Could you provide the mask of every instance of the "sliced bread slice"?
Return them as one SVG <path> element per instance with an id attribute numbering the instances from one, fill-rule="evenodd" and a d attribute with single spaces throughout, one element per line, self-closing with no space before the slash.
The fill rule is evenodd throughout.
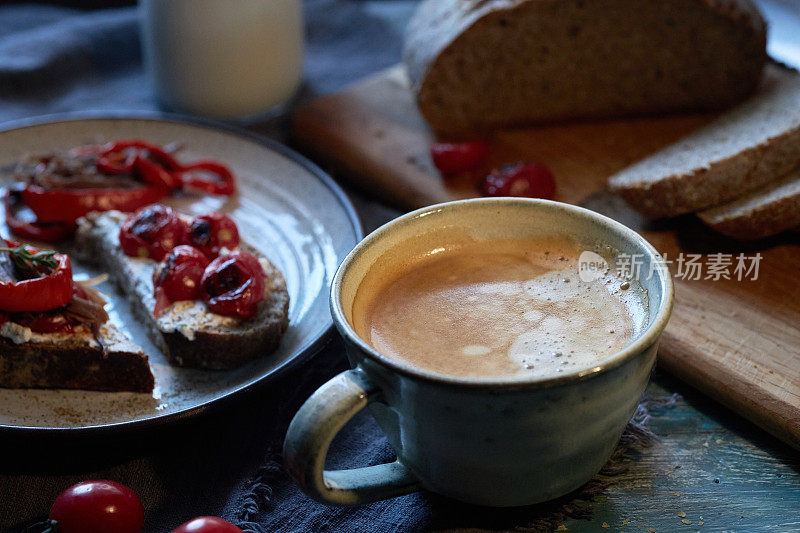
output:
<path id="1" fill-rule="evenodd" d="M 741 239 L 754 239 L 766 237 L 791 229 L 800 227 L 800 168 L 783 178 L 734 201 L 698 213 L 699 218 L 706 224 L 722 234 Z"/>
<path id="2" fill-rule="evenodd" d="M 769 64 L 758 92 L 751 98 L 690 135 L 621 171 L 610 178 L 609 183 L 611 190 L 619 194 L 634 208 L 649 217 L 668 217 L 696 211 L 730 201 L 781 177 L 800 165 L 800 73 L 777 64 Z"/>
<path id="3" fill-rule="evenodd" d="M 155 304 L 153 278 L 156 262 L 146 258 L 132 258 L 123 253 L 119 245 L 119 230 L 127 215 L 118 211 L 109 211 L 101 213 L 91 213 L 78 221 L 78 230 L 76 234 L 76 249 L 78 256 L 103 268 L 128 298 L 137 319 L 146 326 L 150 338 L 173 365 L 210 369 L 229 369 L 240 365 L 249 360 L 266 355 L 275 350 L 287 329 L 289 297 L 284 278 L 278 269 L 262 255 L 246 246 L 241 246 L 258 257 L 267 276 L 265 297 L 258 305 L 258 312 L 251 318 L 244 320 L 211 313 L 201 301 L 178 301 L 156 318 L 153 313 Z"/>
<path id="4" fill-rule="evenodd" d="M 404 57 L 420 111 L 435 130 L 453 132 L 568 119 L 599 118 L 693 110 L 717 110 L 741 101 L 755 90 L 766 59 L 766 23 L 753 1 L 749 0 L 423 0 L 406 30 Z"/>
<path id="5" fill-rule="evenodd" d="M 33 333 L 30 329 L 13 322 L 5 322 L 0 329 L 0 388 L 37 388 L 80 389 L 115 392 L 124 391 L 150 393 L 154 387 L 154 378 L 149 366 L 147 355 L 123 333 L 108 321 L 99 328 L 98 336 L 105 346 L 101 346 L 90 331 L 74 333 Z"/>

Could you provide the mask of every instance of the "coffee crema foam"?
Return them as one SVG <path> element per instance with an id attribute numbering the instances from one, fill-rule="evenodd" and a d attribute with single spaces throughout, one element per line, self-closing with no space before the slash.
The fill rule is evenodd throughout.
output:
<path id="1" fill-rule="evenodd" d="M 554 376 L 565 371 L 588 368 L 623 348 L 646 328 L 648 321 L 647 295 L 638 282 L 622 280 L 610 272 L 593 281 L 583 282 L 578 275 L 578 258 L 583 249 L 577 244 L 560 238 L 551 240 L 476 241 L 434 249 L 420 259 L 393 269 L 381 269 L 381 275 L 367 276 L 358 289 L 353 304 L 351 322 L 357 334 L 382 354 L 416 367 L 447 375 L 475 378 L 520 378 Z"/>

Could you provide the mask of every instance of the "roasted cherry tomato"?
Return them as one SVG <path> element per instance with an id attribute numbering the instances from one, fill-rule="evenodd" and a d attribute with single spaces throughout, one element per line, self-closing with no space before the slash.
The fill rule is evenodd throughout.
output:
<path id="1" fill-rule="evenodd" d="M 237 226 L 232 219 L 220 212 L 212 212 L 195 218 L 189 226 L 188 240 L 191 245 L 199 249 L 208 257 L 212 259 L 218 256 L 222 247 L 232 250 L 238 247 L 240 240 Z"/>
<path id="2" fill-rule="evenodd" d="M 125 254 L 132 257 L 149 258 L 159 261 L 176 246 L 186 242 L 187 232 L 186 225 L 171 208 L 157 204 L 144 207 L 140 209 L 126 219 L 120 229 L 119 236 L 120 244 Z"/>
<path id="3" fill-rule="evenodd" d="M 484 141 L 471 141 L 473 142 L 451 143 L 436 143 L 431 146 L 431 154 L 433 162 L 437 169 L 443 174 L 452 174 L 474 170 L 487 160 L 489 153 L 489 144 Z"/>
<path id="4" fill-rule="evenodd" d="M 505 196 L 526 197 L 550 199 L 554 196 L 556 187 L 554 176 L 546 166 L 536 163 L 528 163 L 520 162 L 503 166 L 499 169 L 494 171 L 485 178 L 482 187 L 482 192 L 488 196 Z"/>
<path id="5" fill-rule="evenodd" d="M 209 259 L 199 250 L 189 245 L 178 245 L 170 252 L 155 269 L 153 276 L 156 303 L 154 313 L 157 317 L 171 302 L 196 299 L 199 293 L 201 280 L 205 270 L 209 263 Z"/>
<path id="6" fill-rule="evenodd" d="M 95 480 L 80 483 L 69 488 L 60 494 L 53 504 L 50 513 L 50 519 L 56 522 L 56 528 L 59 533 L 140 533 L 143 526 L 143 506 L 136 494 L 129 488 L 116 482 L 104 480 Z"/>
<path id="7" fill-rule="evenodd" d="M 0 282 L 0 310 L 7 312 L 41 312 L 64 306 L 72 299 L 72 268 L 69 256 L 49 251 L 43 251 L 24 245 L 19 245 L 12 241 L 6 241 L 1 253 L 9 253 L 17 269 L 23 268 L 26 272 L 25 278 L 18 281 L 4 280 Z"/>
<path id="8" fill-rule="evenodd" d="M 211 311 L 222 315 L 246 318 L 252 317 L 256 313 L 258 303 L 263 299 L 266 282 L 266 275 L 257 258 L 247 252 L 239 250 L 218 257 L 209 264 L 204 273 L 201 282 L 201 297 Z"/>
<path id="9" fill-rule="evenodd" d="M 243 533 L 241 529 L 230 523 L 220 518 L 207 516 L 197 518 L 185 523 L 171 532 L 174 533 Z"/>

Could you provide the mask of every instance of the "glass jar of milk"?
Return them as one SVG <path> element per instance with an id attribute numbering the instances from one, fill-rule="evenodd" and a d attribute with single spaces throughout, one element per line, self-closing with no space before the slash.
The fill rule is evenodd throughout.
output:
<path id="1" fill-rule="evenodd" d="M 250 117 L 262 116 L 278 110 L 290 100 L 301 82 L 304 44 L 303 18 L 301 0 L 140 0 L 145 62 L 154 82 L 157 98 L 166 107 L 180 111 L 222 119 L 245 120 Z"/>

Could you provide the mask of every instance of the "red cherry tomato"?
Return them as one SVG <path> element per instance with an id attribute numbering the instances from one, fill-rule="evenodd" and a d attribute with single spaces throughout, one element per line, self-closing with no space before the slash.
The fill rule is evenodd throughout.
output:
<path id="1" fill-rule="evenodd" d="M 451 143 L 436 143 L 431 146 L 431 154 L 435 167 L 443 174 L 453 174 L 473 170 L 485 162 L 489 154 L 489 144 L 484 141 L 471 141 L 473 142 Z"/>
<path id="2" fill-rule="evenodd" d="M 509 196 L 551 199 L 554 195 L 556 187 L 554 176 L 546 166 L 536 163 L 526 163 L 520 162 L 503 166 L 499 169 L 494 171 L 485 178 L 481 188 L 483 193 L 487 196 Z"/>
<path id="3" fill-rule="evenodd" d="M 266 281 L 266 275 L 258 260 L 248 252 L 238 250 L 218 257 L 209 264 L 204 273 L 201 282 L 201 296 L 210 310 L 221 315 L 234 316 L 241 318 L 248 318 L 254 315 L 257 309 L 257 304 L 263 299 Z"/>
<path id="4" fill-rule="evenodd" d="M 191 223 L 189 227 L 188 240 L 191 245 L 199 249 L 208 257 L 212 259 L 218 256 L 222 247 L 232 250 L 238 247 L 240 240 L 237 226 L 232 219 L 220 212 L 213 212 L 208 214 L 198 216 Z"/>
<path id="5" fill-rule="evenodd" d="M 69 488 L 60 494 L 54 502 L 50 512 L 50 519 L 57 522 L 57 532 L 62 533 L 140 533 L 143 527 L 144 513 L 142 503 L 134 492 L 129 488 L 116 482 L 104 480 L 94 480 L 80 483 Z"/>
<path id="6" fill-rule="evenodd" d="M 176 246 L 185 242 L 187 237 L 187 230 L 186 225 L 171 208 L 157 203 L 140 209 L 126 219 L 120 229 L 119 238 L 122 249 L 126 255 L 133 257 L 147 257 L 159 261 Z"/>
<path id="7" fill-rule="evenodd" d="M 241 529 L 230 523 L 220 518 L 207 516 L 197 518 L 185 523 L 171 532 L 174 533 L 243 533 Z"/>
<path id="8" fill-rule="evenodd" d="M 154 313 L 157 317 L 171 302 L 183 300 L 195 300 L 199 293 L 201 280 L 205 270 L 209 263 L 208 258 L 199 250 L 188 245 L 179 245 L 174 248 L 154 270 L 153 279 L 155 289 L 156 305 Z"/>

